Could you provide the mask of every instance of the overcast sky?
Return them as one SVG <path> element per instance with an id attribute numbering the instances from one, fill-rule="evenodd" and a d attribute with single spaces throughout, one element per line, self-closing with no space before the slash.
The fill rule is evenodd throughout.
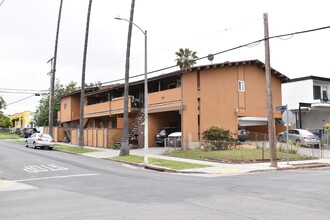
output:
<path id="1" fill-rule="evenodd" d="M 135 0 L 134 23 L 148 32 L 148 72 L 175 65 L 175 52 L 182 48 L 189 48 L 202 57 L 264 38 L 263 13 L 268 14 L 270 36 L 295 32 L 329 26 L 330 20 L 328 1 L 324 0 L 248 0 L 144 0 Z M 30 91 L 21 91 L 21 93 L 3 93 L 9 89 L 44 90 L 49 89 L 50 80 L 47 74 L 51 67 L 47 62 L 54 54 L 56 27 L 60 0 L 4 0 L 0 8 L 0 94 L 9 105 L 3 112 L 10 114 L 26 111 L 35 111 L 40 97 L 31 96 Z M 124 78 L 128 22 L 113 19 L 118 16 L 129 20 L 131 0 L 94 0 L 92 6 L 86 76 L 86 83 L 105 82 Z M 272 67 L 290 78 L 294 78 L 312 75 L 329 78 L 330 36 L 330 28 L 309 33 L 274 39 L 270 41 Z M 88 0 L 64 0 L 59 41 L 56 77 L 65 85 L 72 81 L 77 82 L 80 86 L 81 79 L 83 50 Z M 264 62 L 264 42 L 215 56 L 213 63 L 258 59 Z M 133 26 L 130 72 L 130 76 L 144 74 L 144 34 L 137 28 Z M 197 65 L 211 63 L 206 59 L 197 61 Z M 173 68 L 153 75 L 170 72 L 177 69 Z"/>

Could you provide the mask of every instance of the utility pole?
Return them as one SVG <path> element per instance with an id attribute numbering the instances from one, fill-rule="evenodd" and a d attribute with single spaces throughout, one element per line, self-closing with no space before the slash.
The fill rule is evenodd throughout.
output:
<path id="1" fill-rule="evenodd" d="M 82 147 L 84 146 L 84 97 L 85 77 L 86 68 L 87 52 L 88 44 L 89 28 L 90 16 L 92 4 L 92 0 L 89 0 L 89 4 L 88 9 L 86 26 L 85 37 L 84 48 L 83 61 L 82 70 L 81 89 L 80 106 L 80 110 L 79 129 L 79 146 Z"/>
<path id="2" fill-rule="evenodd" d="M 269 35 L 268 24 L 268 14 L 264 12 L 264 30 L 265 52 L 265 66 L 266 88 L 267 107 L 268 129 L 269 142 L 270 152 L 270 157 L 271 167 L 277 167 L 276 148 L 274 137 L 275 136 L 274 127 L 273 109 L 272 100 L 271 76 L 270 57 Z"/>
<path id="3" fill-rule="evenodd" d="M 54 98 L 55 76 L 56 68 L 57 54 L 58 40 L 59 36 L 60 24 L 62 9 L 63 0 L 61 0 L 60 5 L 58 17 L 57 27 L 55 43 L 54 57 L 50 60 L 52 60 L 51 65 L 52 65 L 50 79 L 51 77 L 50 90 L 49 117 L 49 133 L 52 137 L 53 136 L 53 132 L 54 116 Z"/>

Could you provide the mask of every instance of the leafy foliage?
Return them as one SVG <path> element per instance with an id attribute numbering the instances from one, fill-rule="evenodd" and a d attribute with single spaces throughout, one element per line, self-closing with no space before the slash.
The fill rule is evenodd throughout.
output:
<path id="1" fill-rule="evenodd" d="M 1 111 L 1 110 L 6 108 L 6 103 L 2 96 L 0 96 L 0 113 Z"/>
<path id="2" fill-rule="evenodd" d="M 9 118 L 5 116 L 0 112 L 0 127 L 7 128 L 9 127 L 10 123 L 10 122 Z"/>
<path id="3" fill-rule="evenodd" d="M 56 125 L 57 119 L 57 114 L 59 110 L 60 106 L 60 98 L 61 96 L 77 90 L 77 83 L 72 81 L 67 85 L 65 86 L 59 83 L 61 82 L 57 79 L 55 84 L 54 93 L 54 125 Z M 43 96 L 39 102 L 33 122 L 38 126 L 48 126 L 49 122 L 49 104 L 50 94 L 45 94 L 47 95 L 43 95 Z"/>
<path id="4" fill-rule="evenodd" d="M 197 59 L 197 52 L 192 51 L 188 48 L 182 49 L 184 48 L 180 48 L 178 52 L 175 53 L 177 57 L 175 60 L 177 64 L 180 68 L 181 69 L 186 69 L 192 66 L 197 63 L 196 62 L 195 59 Z"/>
<path id="5" fill-rule="evenodd" d="M 324 132 L 328 134 L 329 132 L 330 134 L 330 123 L 326 123 L 324 126 Z"/>
<path id="6" fill-rule="evenodd" d="M 234 141 L 234 139 L 230 131 L 223 128 L 222 128 L 215 126 L 211 126 L 210 128 L 204 131 L 203 130 L 202 136 L 204 140 L 221 141 Z"/>

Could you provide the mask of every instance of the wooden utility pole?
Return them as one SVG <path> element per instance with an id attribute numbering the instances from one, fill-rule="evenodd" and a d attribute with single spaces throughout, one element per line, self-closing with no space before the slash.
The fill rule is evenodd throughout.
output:
<path id="1" fill-rule="evenodd" d="M 85 80 L 86 64 L 87 56 L 88 42 L 89 30 L 90 16 L 92 4 L 92 0 L 89 0 L 89 4 L 88 9 L 86 26 L 85 37 L 84 48 L 83 61 L 82 70 L 81 89 L 80 106 L 80 110 L 79 129 L 79 146 L 82 147 L 84 146 L 84 96 Z"/>
<path id="2" fill-rule="evenodd" d="M 273 109 L 272 100 L 271 76 L 270 57 L 269 35 L 268 24 L 268 14 L 264 12 L 264 30 L 265 52 L 265 66 L 266 88 L 267 107 L 268 129 L 269 142 L 270 152 L 270 157 L 271 167 L 277 167 L 276 148 L 274 137 L 275 136 L 274 127 Z"/>

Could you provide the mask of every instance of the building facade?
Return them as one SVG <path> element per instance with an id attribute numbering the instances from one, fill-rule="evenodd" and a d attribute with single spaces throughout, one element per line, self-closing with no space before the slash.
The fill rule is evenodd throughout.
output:
<path id="1" fill-rule="evenodd" d="M 33 123 L 32 122 L 35 113 L 33 112 L 27 111 L 23 111 L 25 112 L 17 113 L 8 116 L 10 120 L 11 124 L 10 128 L 19 128 L 21 129 L 30 127 L 34 127 Z"/>
<path id="2" fill-rule="evenodd" d="M 155 139 L 156 133 L 163 127 L 177 127 L 181 129 L 182 135 L 182 143 L 184 148 L 197 147 L 202 138 L 202 132 L 212 126 L 217 126 L 229 129 L 235 136 L 240 126 L 255 132 L 267 133 L 267 117 L 266 86 L 264 64 L 256 59 L 247 61 L 229 62 L 192 67 L 188 69 L 173 72 L 148 79 L 148 124 L 149 128 L 148 139 L 150 147 L 156 146 Z M 95 141 L 102 139 L 102 146 L 109 147 L 120 140 L 123 122 L 123 111 L 124 101 L 123 97 L 124 89 L 123 85 L 116 84 L 106 87 L 96 88 L 85 93 L 84 126 L 87 131 L 85 142 L 96 146 Z M 129 91 L 129 110 L 130 134 L 131 143 L 143 148 L 143 134 L 144 116 L 143 111 L 144 81 L 130 82 Z M 77 136 L 76 130 L 79 125 L 80 92 L 75 92 L 62 97 L 59 115 L 59 122 L 74 143 Z M 281 112 L 274 109 L 282 103 L 281 90 L 281 84 L 290 80 L 285 76 L 273 69 L 271 69 L 272 93 L 274 112 L 274 118 L 281 118 Z M 106 136 L 93 133 L 88 134 L 88 130 L 97 130 Z"/>
<path id="3" fill-rule="evenodd" d="M 282 84 L 282 98 L 283 104 L 287 104 L 289 109 L 295 114 L 296 118 L 296 127 L 305 129 L 313 131 L 318 131 L 322 129 L 325 124 L 330 122 L 330 103 L 329 99 L 330 91 L 330 78 L 319 77 L 315 76 L 307 76 L 293 79 L 289 82 Z"/>

